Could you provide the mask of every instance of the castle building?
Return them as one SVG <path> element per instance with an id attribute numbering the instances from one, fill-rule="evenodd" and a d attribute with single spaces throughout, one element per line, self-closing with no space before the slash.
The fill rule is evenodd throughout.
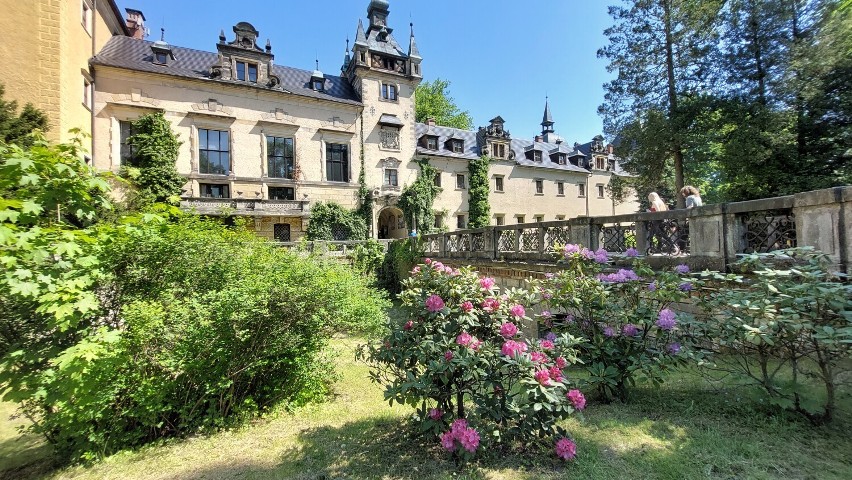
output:
<path id="1" fill-rule="evenodd" d="M 452 230 L 467 225 L 466 166 L 468 159 L 491 155 L 493 222 L 551 220 L 579 215 L 613 214 L 613 203 L 606 198 L 605 186 L 612 175 L 620 174 L 617 163 L 600 139 L 570 148 L 555 135 L 549 110 L 546 106 L 542 138 L 530 142 L 511 138 L 500 116 L 476 133 L 414 122 L 414 93 L 422 78 L 422 60 L 411 25 L 406 44 L 399 44 L 389 23 L 390 6 L 388 0 L 370 0 L 366 25 L 359 19 L 352 48 L 348 44 L 339 73 L 324 73 L 317 62 L 312 71 L 279 65 L 270 39 L 264 40 L 250 23 L 239 22 L 228 36 L 221 30 L 213 53 L 170 45 L 163 35 L 154 43 L 132 36 L 115 36 L 90 60 L 96 78 L 93 109 L 95 167 L 116 172 L 133 153 L 126 140 L 132 133 L 131 121 L 147 112 L 163 111 L 182 143 L 176 169 L 187 178 L 181 206 L 207 215 L 245 215 L 259 235 L 287 242 L 303 237 L 313 203 L 331 200 L 350 208 L 357 207 L 360 174 L 374 196 L 374 224 L 369 227 L 374 237 L 401 238 L 409 231 L 397 201 L 404 186 L 414 181 L 420 169 L 414 160 L 426 158 L 440 170 L 443 190 L 434 204 L 444 226 Z"/>

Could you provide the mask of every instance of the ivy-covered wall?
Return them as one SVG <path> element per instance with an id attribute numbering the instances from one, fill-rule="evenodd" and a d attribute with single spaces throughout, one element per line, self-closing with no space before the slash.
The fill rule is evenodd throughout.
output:
<path id="1" fill-rule="evenodd" d="M 480 228 L 490 225 L 489 184 L 488 172 L 489 170 L 490 158 L 482 155 L 479 159 L 469 161 L 469 172 L 470 176 L 469 185 L 469 215 L 468 228 Z"/>
<path id="2" fill-rule="evenodd" d="M 404 188 L 397 205 L 402 210 L 408 225 L 413 225 L 418 233 L 428 233 L 434 230 L 434 216 L 433 205 L 436 197 L 442 189 L 436 186 L 434 181 L 437 170 L 429 164 L 427 160 L 415 160 L 420 168 L 420 173 L 414 182 Z"/>

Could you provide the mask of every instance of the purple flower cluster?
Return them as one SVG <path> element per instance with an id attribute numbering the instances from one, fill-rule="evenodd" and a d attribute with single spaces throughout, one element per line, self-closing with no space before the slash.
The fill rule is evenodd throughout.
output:
<path id="1" fill-rule="evenodd" d="M 621 269 L 616 272 L 609 274 L 599 274 L 597 278 L 603 282 L 612 283 L 625 283 L 631 281 L 639 280 L 638 276 L 633 270 L 629 269 Z"/>
<path id="2" fill-rule="evenodd" d="M 632 337 L 637 335 L 638 333 L 638 329 L 636 325 L 629 323 L 627 324 L 626 324 L 622 327 L 622 331 L 625 336 Z"/>
<path id="3" fill-rule="evenodd" d="M 690 291 L 694 288 L 693 287 L 692 283 L 688 282 L 684 282 L 679 285 L 679 289 L 682 291 L 686 292 Z"/>
<path id="4" fill-rule="evenodd" d="M 660 311 L 656 325 L 663 330 L 669 331 L 673 329 L 676 324 L 676 315 L 672 310 L 668 309 L 664 309 Z"/>
<path id="5" fill-rule="evenodd" d="M 625 256 L 629 257 L 634 258 L 639 256 L 639 252 L 636 248 L 630 247 L 632 248 L 628 248 L 625 252 Z"/>
<path id="6" fill-rule="evenodd" d="M 601 248 L 595 251 L 593 251 L 575 244 L 568 244 L 563 247 L 563 254 L 565 258 L 573 256 L 578 256 L 589 260 L 593 260 L 598 263 L 608 263 L 608 253 L 605 249 Z"/>
<path id="7" fill-rule="evenodd" d="M 690 269 L 688 265 L 684 264 L 679 264 L 681 265 L 677 265 L 674 269 L 675 272 L 679 274 L 686 274 L 690 272 Z"/>

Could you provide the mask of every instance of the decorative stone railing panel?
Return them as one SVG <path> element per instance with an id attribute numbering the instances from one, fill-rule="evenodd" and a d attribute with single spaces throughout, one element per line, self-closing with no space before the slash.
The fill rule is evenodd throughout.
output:
<path id="1" fill-rule="evenodd" d="M 198 197 L 181 200 L 180 205 L 182 209 L 206 215 L 245 215 L 252 216 L 275 215 L 292 215 L 301 216 L 308 211 L 308 201 L 270 200 L 235 198 L 230 199 Z"/>

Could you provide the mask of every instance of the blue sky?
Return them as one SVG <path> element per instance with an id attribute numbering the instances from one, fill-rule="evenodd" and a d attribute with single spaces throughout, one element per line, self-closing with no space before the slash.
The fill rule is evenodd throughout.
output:
<path id="1" fill-rule="evenodd" d="M 390 0 L 390 24 L 398 41 L 407 46 L 409 22 L 413 22 L 426 80 L 441 78 L 451 81 L 451 93 L 460 107 L 470 112 L 476 126 L 485 125 L 493 116 L 500 115 L 507 121 L 506 127 L 517 138 L 531 138 L 540 131 L 545 95 L 549 96 L 557 133 L 570 142 L 586 142 L 602 131 L 602 121 L 596 110 L 603 99 L 603 84 L 612 76 L 605 71 L 606 61 L 596 58 L 596 51 L 607 42 L 602 32 L 611 22 L 606 6 L 617 0 L 491 0 Z M 118 6 L 140 9 L 146 15 L 151 41 L 159 38 L 161 25 L 166 28 L 166 40 L 171 44 L 214 52 L 220 29 L 224 29 L 229 41 L 233 35 L 231 27 L 239 21 L 249 21 L 259 30 L 262 41 L 271 40 L 276 63 L 304 69 L 313 69 L 315 56 L 319 58 L 321 71 L 337 75 L 344 55 L 346 37 L 354 39 L 358 18 L 366 19 L 367 0 L 239 0 L 117 0 Z"/>

